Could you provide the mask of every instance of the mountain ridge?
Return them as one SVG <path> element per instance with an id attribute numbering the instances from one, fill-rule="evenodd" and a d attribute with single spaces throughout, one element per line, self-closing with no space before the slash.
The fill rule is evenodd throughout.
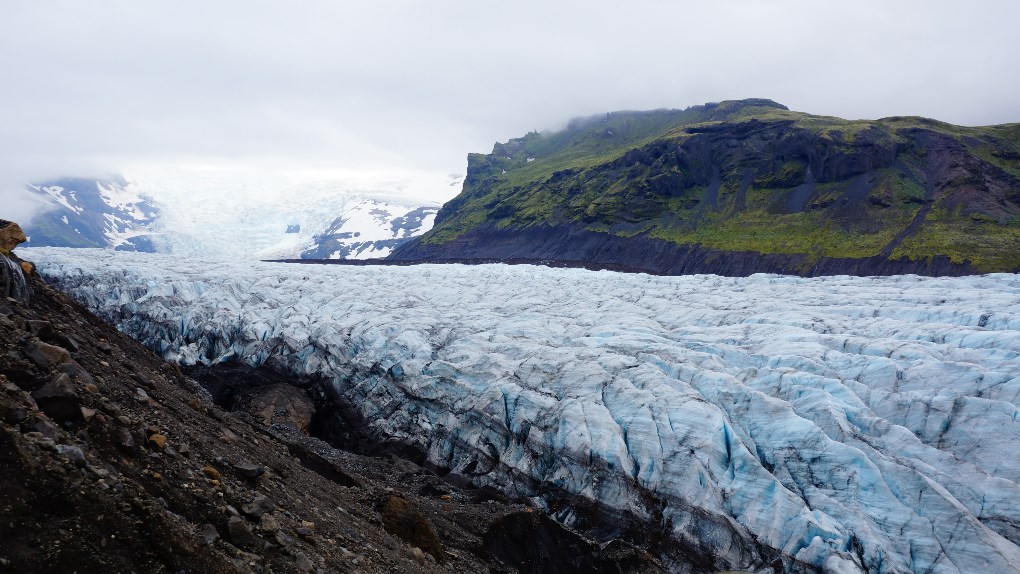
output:
<path id="1" fill-rule="evenodd" d="M 195 255 L 217 254 L 230 257 L 291 257 L 334 259 L 362 259 L 383 257 L 403 241 L 430 228 L 438 206 L 417 200 L 379 193 L 353 192 L 313 183 L 285 189 L 276 201 L 268 201 L 263 197 L 246 197 L 245 181 L 219 188 L 222 198 L 192 198 L 179 190 L 130 181 L 119 175 L 100 178 L 69 177 L 28 185 L 25 191 L 41 200 L 46 207 L 25 225 L 30 247 L 104 248 Z"/>
<path id="2" fill-rule="evenodd" d="M 643 249 L 705 253 L 738 261 L 731 270 L 724 264 L 713 265 L 711 272 L 737 274 L 775 269 L 774 259 L 795 274 L 912 272 L 948 274 L 1020 270 L 1020 254 L 1012 246 L 1020 243 L 1020 124 L 964 128 L 924 118 L 897 116 L 875 120 L 849 120 L 794 112 L 771 100 L 753 99 L 649 112 L 618 112 L 571 121 L 565 130 L 545 134 L 533 133 L 495 145 L 491 154 L 470 154 L 462 193 L 442 207 L 432 231 L 396 250 L 390 259 L 510 258 L 551 258 L 631 265 L 665 273 L 669 262 L 643 264 Z M 548 229 L 561 229 L 559 237 L 583 235 L 585 241 L 550 244 Z M 703 264 L 684 267 L 684 273 L 710 271 Z M 629 239 L 641 239 L 642 248 L 622 249 Z M 749 253 L 761 255 L 761 269 L 748 262 Z"/>

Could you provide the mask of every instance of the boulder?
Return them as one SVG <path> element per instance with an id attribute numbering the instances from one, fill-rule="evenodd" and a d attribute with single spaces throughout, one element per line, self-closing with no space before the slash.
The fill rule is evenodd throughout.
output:
<path id="1" fill-rule="evenodd" d="M 32 395 L 41 410 L 58 423 L 69 421 L 76 423 L 82 419 L 80 400 L 73 387 L 70 377 L 66 374 L 60 373 L 36 391 Z"/>
<path id="2" fill-rule="evenodd" d="M 269 426 L 275 423 L 289 425 L 307 434 L 309 426 L 315 413 L 315 405 L 304 390 L 284 383 L 278 383 L 259 387 L 245 391 L 240 398 L 239 405 L 241 409 L 251 414 L 263 424 Z"/>
<path id="3" fill-rule="evenodd" d="M 245 521 L 241 517 L 233 516 L 228 520 L 228 530 L 231 540 L 236 546 L 243 547 L 252 547 L 256 545 L 258 541 Z"/>
<path id="4" fill-rule="evenodd" d="M 385 530 L 414 546 L 433 556 L 438 562 L 442 562 L 444 557 L 444 551 L 440 541 L 431 524 L 413 503 L 399 496 L 392 495 L 387 498 L 382 507 L 381 516 Z"/>
<path id="5" fill-rule="evenodd" d="M 257 493 L 251 502 L 242 505 L 241 512 L 252 518 L 258 519 L 265 514 L 273 512 L 277 506 L 272 501 L 263 495 Z"/>
<path id="6" fill-rule="evenodd" d="M 37 340 L 32 340 L 26 345 L 25 354 L 28 358 L 38 366 L 44 368 L 70 363 L 72 360 L 68 351 L 60 347 L 41 342 Z"/>
<path id="7" fill-rule="evenodd" d="M 5 254 L 9 253 L 18 245 L 26 241 L 27 238 L 18 224 L 10 221 L 0 219 L 0 252 Z"/>

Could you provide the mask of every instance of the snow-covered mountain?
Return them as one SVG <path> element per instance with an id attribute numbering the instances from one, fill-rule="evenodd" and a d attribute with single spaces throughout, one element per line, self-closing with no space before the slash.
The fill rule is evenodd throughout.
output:
<path id="1" fill-rule="evenodd" d="M 364 259 L 385 257 L 398 245 L 410 238 L 421 234 L 430 229 L 434 223 L 438 207 L 414 207 L 388 204 L 382 201 L 369 199 L 350 207 L 337 217 L 323 233 L 315 236 L 314 245 L 300 253 L 303 259 Z"/>
<path id="2" fill-rule="evenodd" d="M 184 175 L 103 179 L 67 179 L 29 186 L 27 192 L 43 197 L 50 207 L 24 226 L 32 246 L 95 247 L 241 259 L 266 258 L 377 258 L 386 256 L 395 246 L 430 229 L 438 209 L 437 203 L 412 199 L 401 193 L 400 182 L 300 181 L 239 175 L 189 173 Z"/>
<path id="3" fill-rule="evenodd" d="M 24 226 L 29 240 L 26 246 L 98 247 L 122 250 L 153 251 L 150 228 L 158 213 L 149 199 L 134 189 L 120 177 L 100 179 L 67 178 L 29 185 L 26 191 L 41 198 L 48 207 Z"/>
<path id="4" fill-rule="evenodd" d="M 1006 275 L 945 278 L 895 277 L 806 279 L 761 275 L 744 278 L 709 276 L 662 277 L 503 265 L 362 268 L 206 261 L 134 253 L 25 249 L 48 279 L 168 359 L 190 364 L 234 359 L 300 374 L 321 374 L 375 436 L 419 448 L 429 463 L 513 495 L 532 497 L 566 523 L 596 522 L 603 529 L 638 522 L 675 572 L 693 571 L 682 556 L 709 556 L 695 571 L 934 573 L 1020 572 L 1020 410 L 1020 276 Z"/>

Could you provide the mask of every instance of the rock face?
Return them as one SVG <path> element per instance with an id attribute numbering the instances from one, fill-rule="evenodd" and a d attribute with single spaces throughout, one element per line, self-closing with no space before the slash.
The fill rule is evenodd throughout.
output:
<path id="1" fill-rule="evenodd" d="M 802 254 L 761 253 L 752 251 L 728 251 L 705 248 L 695 244 L 679 244 L 649 237 L 621 237 L 562 225 L 557 227 L 535 226 L 519 229 L 489 227 L 474 229 L 441 246 L 416 243 L 396 252 L 394 262 L 406 261 L 402 257 L 418 262 L 440 261 L 444 262 L 499 261 L 516 262 L 533 261 L 537 264 L 550 265 L 580 263 L 595 269 L 603 268 L 663 275 L 683 275 L 704 273 L 741 277 L 759 273 L 769 273 L 810 276 L 853 275 L 858 276 L 912 274 L 931 276 L 959 276 L 977 273 L 977 268 L 969 262 L 957 263 L 942 254 L 926 259 L 892 259 L 880 256 L 860 257 L 814 257 Z"/>
<path id="2" fill-rule="evenodd" d="M 18 245 L 25 242 L 27 239 L 24 233 L 18 224 L 10 221 L 0 219 L 0 253 L 8 254 Z"/>
<path id="3" fill-rule="evenodd" d="M 323 391 L 377 440 L 417 452 L 424 462 L 462 481 L 536 501 L 559 521 L 604 541 L 622 537 L 639 544 L 677 572 L 725 570 L 868 572 L 1012 572 L 1020 562 L 1020 463 L 1011 454 L 1020 438 L 1020 306 L 1020 277 L 1007 275 L 955 278 L 830 278 L 685 276 L 670 277 L 511 266 L 321 267 L 200 262 L 125 253 L 116 256 L 50 250 L 32 252 L 42 274 L 163 356 L 183 364 L 238 360 L 324 381 Z"/>
<path id="4" fill-rule="evenodd" d="M 491 155 L 470 154 L 462 193 L 441 208 L 432 231 L 396 249 L 390 259 L 431 260 L 487 258 L 555 259 L 617 265 L 666 274 L 709 272 L 735 276 L 778 271 L 802 275 L 919 273 L 936 275 L 1020 271 L 1020 253 L 1013 247 L 1020 242 L 1020 124 L 966 128 L 917 117 L 854 121 L 796 113 L 768 100 L 741 100 L 674 110 L 615 113 L 574 122 L 556 134 L 532 134 L 495 146 Z"/>

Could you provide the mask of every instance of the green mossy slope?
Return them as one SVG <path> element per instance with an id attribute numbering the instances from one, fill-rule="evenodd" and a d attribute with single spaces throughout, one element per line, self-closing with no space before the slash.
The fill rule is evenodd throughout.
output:
<path id="1" fill-rule="evenodd" d="M 403 253 L 426 248 L 433 254 L 467 234 L 493 229 L 525 231 L 533 226 L 565 227 L 619 237 L 644 237 L 714 250 L 843 258 L 883 257 L 922 260 L 941 255 L 982 272 L 1020 270 L 1020 124 L 983 127 L 961 127 L 915 116 L 853 121 L 795 112 L 768 100 L 753 99 L 702 105 L 682 110 L 619 112 L 573 121 L 562 131 L 549 134 L 533 133 L 495 146 L 491 155 L 471 154 L 463 192 L 440 211 L 435 228 Z"/>

